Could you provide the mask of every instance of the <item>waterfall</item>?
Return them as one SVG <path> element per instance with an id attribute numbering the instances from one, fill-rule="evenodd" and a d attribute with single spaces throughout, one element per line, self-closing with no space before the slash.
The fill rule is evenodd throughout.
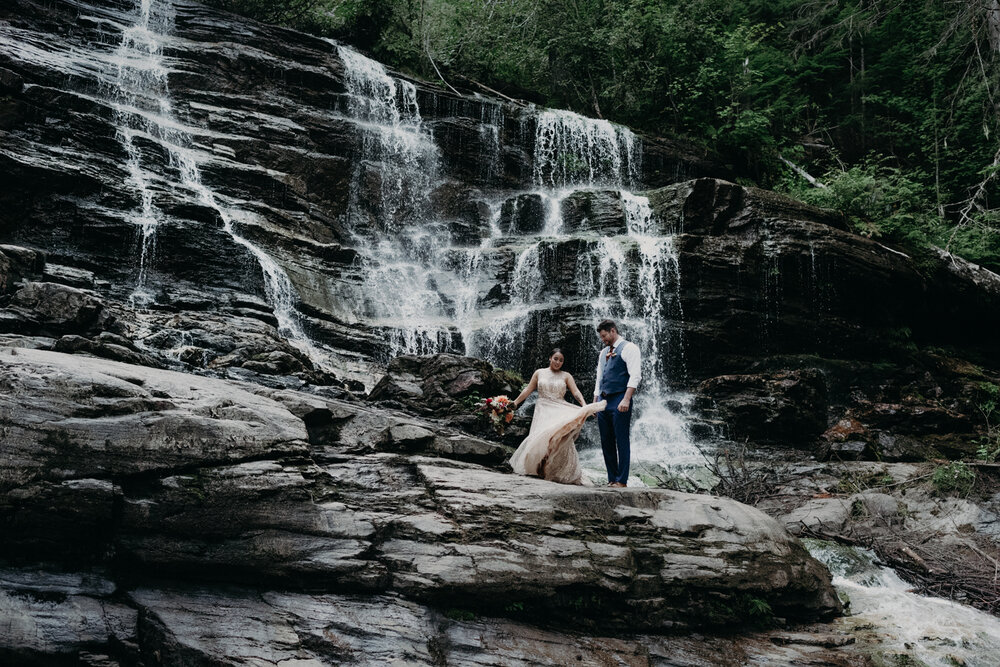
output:
<path id="1" fill-rule="evenodd" d="M 345 69 L 346 101 L 342 112 L 357 124 L 362 137 L 360 156 L 352 184 L 351 225 L 359 251 L 362 282 L 353 316 L 356 321 L 369 321 L 385 329 L 388 343 L 387 356 L 430 353 L 455 348 L 447 316 L 448 307 L 437 286 L 450 280 L 443 251 L 451 245 L 446 231 L 429 218 L 426 205 L 438 171 L 439 149 L 423 125 L 414 84 L 388 75 L 383 65 L 343 45 L 335 45 Z M 377 174 L 379 196 L 365 200 L 361 193 L 368 188 L 366 178 L 371 173 Z"/>
<path id="2" fill-rule="evenodd" d="M 172 6 L 168 0 L 136 0 L 134 24 L 123 31 L 122 40 L 113 57 L 117 70 L 113 83 L 112 96 L 119 139 L 126 151 L 129 180 L 140 196 L 141 205 L 132 218 L 143 232 L 138 282 L 133 301 L 139 303 L 150 299 L 145 282 L 156 230 L 162 218 L 154 202 L 153 175 L 144 168 L 144 156 L 134 140 L 139 137 L 153 142 L 165 152 L 170 165 L 176 170 L 181 188 L 190 192 L 199 203 L 215 212 L 232 240 L 255 258 L 263 274 L 265 294 L 279 324 L 279 332 L 307 354 L 319 355 L 303 331 L 294 308 L 296 295 L 288 277 L 272 257 L 237 232 L 233 222 L 250 222 L 250 213 L 223 205 L 218 195 L 202 182 L 201 167 L 213 157 L 197 148 L 193 132 L 177 122 L 173 115 L 167 81 L 169 70 L 164 61 L 162 43 L 172 28 Z"/>
<path id="3" fill-rule="evenodd" d="M 647 198 L 623 190 L 620 194 L 626 225 L 626 235 L 600 238 L 591 251 L 596 260 L 582 264 L 582 271 L 596 271 L 596 277 L 590 279 L 597 297 L 593 303 L 594 322 L 606 318 L 615 320 L 624 336 L 639 346 L 643 355 L 641 388 L 635 402 L 632 432 L 632 456 L 634 473 L 661 476 L 662 469 L 677 465 L 691 465 L 703 462 L 700 451 L 694 444 L 687 425 L 691 397 L 671 390 L 670 381 L 671 371 L 683 374 L 683 336 L 678 325 L 683 319 L 680 296 L 679 258 L 671 235 L 661 235 Z M 595 452 L 589 457 L 591 466 L 598 466 L 601 456 Z"/>
<path id="4" fill-rule="evenodd" d="M 626 128 L 564 111 L 543 111 L 535 117 L 530 187 L 490 201 L 489 233 L 474 247 L 455 247 L 443 223 L 430 215 L 430 192 L 442 182 L 437 180 L 439 152 L 421 117 L 413 84 L 389 75 L 382 65 L 340 44 L 336 49 L 345 68 L 346 98 L 341 110 L 363 133 L 352 201 L 348 213 L 361 258 L 362 281 L 355 318 L 385 329 L 388 355 L 461 350 L 507 368 L 524 367 L 527 335 L 536 322 L 536 313 L 560 305 L 547 302 L 556 249 L 569 238 L 563 220 L 564 199 L 577 190 L 609 190 L 620 192 L 627 233 L 593 240 L 590 253 L 581 254 L 577 275 L 557 278 L 592 286 L 591 294 L 580 294 L 589 306 L 593 323 L 607 316 L 620 322 L 623 333 L 641 347 L 644 355 L 644 379 L 633 428 L 633 458 L 640 465 L 701 462 L 684 422 L 689 398 L 671 391 L 668 375 L 683 372 L 679 263 L 672 236 L 661 234 L 647 199 L 630 193 L 640 182 L 641 142 Z M 479 117 L 484 170 L 479 179 L 488 183 L 500 166 L 503 114 L 500 105 L 462 106 L 459 101 L 445 100 L 445 112 Z M 480 286 L 486 271 L 495 267 L 497 260 L 510 269 L 501 277 L 502 295 L 494 307 L 480 310 Z M 529 216 L 542 215 L 537 233 L 521 238 L 516 231 L 522 205 L 530 205 Z M 362 195 L 367 169 L 376 171 L 380 185 L 376 197 Z M 436 98 L 430 108 L 440 111 Z"/>
<path id="5" fill-rule="evenodd" d="M 640 179 L 641 157 L 641 144 L 630 130 L 603 120 L 587 118 L 569 111 L 547 110 L 537 116 L 533 176 L 536 183 L 554 188 L 563 188 L 569 186 L 588 186 L 635 187 Z"/>
<path id="6" fill-rule="evenodd" d="M 170 144 L 177 144 L 171 128 L 161 120 L 171 113 L 167 80 L 168 70 L 165 65 L 162 52 L 161 35 L 170 33 L 173 23 L 172 6 L 148 0 L 139 0 L 135 23 L 123 30 L 121 41 L 114 52 L 115 78 L 105 85 L 114 103 L 114 116 L 117 127 L 117 137 L 125 151 L 128 182 L 139 196 L 141 206 L 130 214 L 128 221 L 137 226 L 141 235 L 137 279 L 131 300 L 136 304 L 148 304 L 153 298 L 146 288 L 147 273 L 155 246 L 155 230 L 162 220 L 162 215 L 154 203 L 152 182 L 157 177 L 144 169 L 142 153 L 135 140 L 145 136 Z"/>

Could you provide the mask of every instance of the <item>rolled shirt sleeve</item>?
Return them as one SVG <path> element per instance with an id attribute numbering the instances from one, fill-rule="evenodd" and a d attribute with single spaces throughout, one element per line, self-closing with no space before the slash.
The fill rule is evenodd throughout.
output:
<path id="1" fill-rule="evenodd" d="M 626 342 L 622 345 L 621 356 L 622 360 L 625 361 L 629 376 L 627 387 L 637 389 L 641 380 L 641 351 L 637 344 Z"/>

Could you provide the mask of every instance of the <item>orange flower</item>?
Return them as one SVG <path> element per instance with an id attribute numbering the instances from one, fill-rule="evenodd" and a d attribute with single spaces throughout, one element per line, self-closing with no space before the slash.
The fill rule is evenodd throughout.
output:
<path id="1" fill-rule="evenodd" d="M 507 423 L 511 422 L 515 414 L 511 413 L 507 413 L 505 419 Z"/>

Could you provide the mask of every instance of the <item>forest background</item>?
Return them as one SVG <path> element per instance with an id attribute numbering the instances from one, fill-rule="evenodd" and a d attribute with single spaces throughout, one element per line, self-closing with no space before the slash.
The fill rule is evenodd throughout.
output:
<path id="1" fill-rule="evenodd" d="M 745 183 L 776 189 L 814 204 L 844 211 L 854 231 L 901 246 L 919 258 L 932 244 L 1000 272 L 1000 0 L 208 0 L 210 4 L 260 19 L 345 41 L 399 70 L 445 85 L 487 87 L 505 95 L 622 123 L 652 134 L 686 139 L 717 153 Z M 816 177 L 823 187 L 809 183 L 791 164 Z"/>

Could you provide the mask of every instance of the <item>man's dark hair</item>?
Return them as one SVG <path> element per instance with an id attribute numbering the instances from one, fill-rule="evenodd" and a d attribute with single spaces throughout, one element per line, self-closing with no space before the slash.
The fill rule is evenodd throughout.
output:
<path id="1" fill-rule="evenodd" d="M 609 319 L 605 319 L 598 323 L 597 328 L 597 332 L 606 331 L 610 332 L 613 329 L 617 331 L 617 326 L 614 321 Z"/>

